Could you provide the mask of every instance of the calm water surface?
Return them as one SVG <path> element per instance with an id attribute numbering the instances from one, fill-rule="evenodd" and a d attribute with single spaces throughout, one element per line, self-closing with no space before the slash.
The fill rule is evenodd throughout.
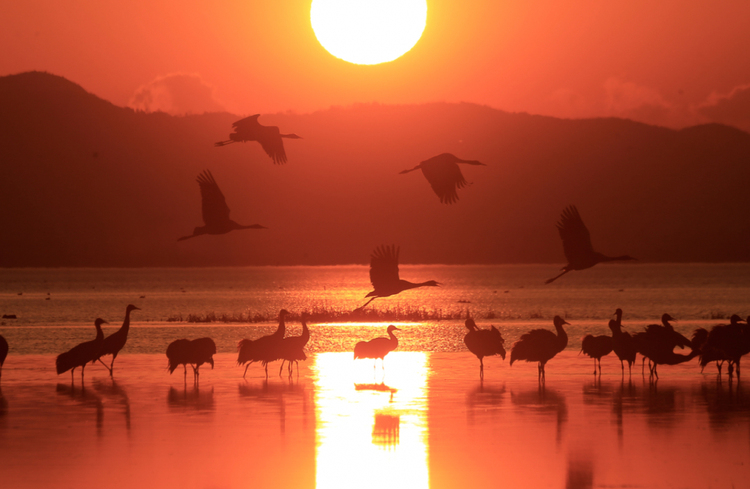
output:
<path id="1" fill-rule="evenodd" d="M 252 365 L 245 380 L 236 361 L 236 341 L 272 332 L 277 324 L 191 324 L 167 321 L 174 316 L 212 312 L 234 314 L 257 312 L 272 315 L 282 307 L 297 313 L 306 309 L 353 310 L 370 289 L 366 266 L 139 270 L 0 270 L 0 314 L 17 314 L 0 326 L 12 347 L 0 379 L 0 475 L 3 487 L 332 488 L 388 487 L 431 488 L 747 487 L 750 476 L 750 387 L 745 380 L 718 378 L 712 365 L 702 374 L 696 361 L 661 370 L 658 383 L 641 376 L 639 367 L 623 378 L 618 360 L 605 356 L 601 378 L 593 377 L 591 360 L 578 354 L 583 333 L 607 334 L 606 322 L 618 306 L 625 310 L 624 326 L 634 332 L 667 312 L 680 320 L 675 327 L 687 335 L 697 326 L 711 326 L 731 314 L 750 315 L 750 264 L 672 265 L 627 264 L 571 273 L 550 286 L 541 284 L 557 270 L 547 265 L 470 267 L 401 266 L 402 277 L 416 281 L 435 279 L 445 285 L 372 302 L 377 308 L 417 308 L 476 316 L 481 326 L 498 325 L 509 344 L 531 327 L 551 328 L 552 315 L 564 315 L 570 323 L 568 349 L 548 363 L 546 385 L 538 385 L 535 364 L 509 364 L 498 357 L 485 358 L 485 381 L 478 380 L 478 360 L 463 347 L 463 320 L 401 323 L 399 350 L 388 355 L 384 371 L 365 361 L 352 361 L 353 343 L 384 333 L 385 324 L 312 324 L 308 359 L 292 379 L 279 377 L 276 363 L 267 382 L 260 366 Z M 138 305 L 127 345 L 115 363 L 115 381 L 101 365 L 88 366 L 85 381 L 54 373 L 54 355 L 92 337 L 94 317 L 109 319 L 105 334 L 119 327 L 127 303 Z M 202 367 L 200 386 L 166 371 L 165 345 L 178 337 L 212 336 L 217 342 L 216 369 Z M 299 334 L 299 323 L 289 323 L 289 334 Z"/>

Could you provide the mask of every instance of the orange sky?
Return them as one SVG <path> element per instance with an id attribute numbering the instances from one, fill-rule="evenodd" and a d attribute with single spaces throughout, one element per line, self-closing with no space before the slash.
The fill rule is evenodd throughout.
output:
<path id="1" fill-rule="evenodd" d="M 412 103 L 436 101 L 473 102 L 504 110 L 567 117 L 616 116 L 676 127 L 717 120 L 750 130 L 750 3 L 740 0 L 709 2 L 693 0 L 567 1 L 429 0 L 426 33 L 412 51 L 394 62 L 373 66 L 355 66 L 330 56 L 318 43 L 309 23 L 310 0 L 205 2 L 192 0 L 160 0 L 112 3 L 95 0 L 60 2 L 30 0 L 6 5 L 0 18 L 0 41 L 6 50 L 0 58 L 0 76 L 37 69 L 66 77 L 95 94 L 120 106 L 142 104 L 144 90 L 172 94 L 172 103 L 152 102 L 150 107 L 175 112 L 225 109 L 238 114 L 286 111 L 304 112 L 361 102 Z"/>

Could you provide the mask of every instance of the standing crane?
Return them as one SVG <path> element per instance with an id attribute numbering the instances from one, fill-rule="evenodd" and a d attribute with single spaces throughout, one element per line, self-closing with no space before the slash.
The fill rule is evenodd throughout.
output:
<path id="1" fill-rule="evenodd" d="M 297 375 L 299 375 L 298 365 L 298 361 L 302 361 L 306 360 L 306 356 L 304 349 L 310 338 L 310 332 L 307 324 L 308 314 L 304 312 L 301 316 L 302 332 L 300 336 L 294 336 L 283 338 L 281 345 L 281 351 L 282 363 L 280 369 L 280 375 L 285 361 L 288 362 L 288 373 L 291 378 L 293 369 L 293 365 L 297 363 Z"/>
<path id="2" fill-rule="evenodd" d="M 62 353 L 56 357 L 56 370 L 58 375 L 71 369 L 71 381 L 73 382 L 74 369 L 81 366 L 81 380 L 83 383 L 84 377 L 84 372 L 86 363 L 93 362 L 99 357 L 104 338 L 103 332 L 101 326 L 103 324 L 109 324 L 104 320 L 98 317 L 95 321 L 96 335 L 95 339 L 81 343 L 66 352 Z"/>
<path id="3" fill-rule="evenodd" d="M 199 379 L 199 367 L 205 363 L 209 363 L 213 370 L 214 364 L 213 356 L 217 350 L 214 342 L 211 338 L 205 337 L 192 340 L 183 339 L 175 340 L 169 344 L 166 353 L 168 360 L 168 369 L 171 374 L 181 363 L 184 368 L 184 377 L 186 382 L 186 365 L 190 364 L 194 372 L 194 383 L 198 383 Z"/>
<path id="4" fill-rule="evenodd" d="M 627 332 L 622 330 L 621 318 L 623 313 L 619 307 L 615 312 L 616 320 L 610 320 L 608 325 L 612 332 L 613 350 L 620 360 L 623 377 L 624 375 L 624 366 L 623 361 L 627 362 L 629 367 L 629 374 L 632 374 L 632 364 L 635 362 L 637 351 L 635 343 L 631 335 Z"/>
<path id="5" fill-rule="evenodd" d="M 464 187 L 469 184 L 465 179 L 458 165 L 459 164 L 479 165 L 486 166 L 485 164 L 475 160 L 463 160 L 449 153 L 444 153 L 424 161 L 413 168 L 401 171 L 400 174 L 405 174 L 420 169 L 435 193 L 439 198 L 441 203 L 448 204 L 454 204 L 458 199 L 457 190 Z"/>
<path id="6" fill-rule="evenodd" d="M 386 297 L 397 294 L 403 291 L 424 286 L 437 286 L 440 284 L 434 280 L 418 283 L 413 283 L 399 278 L 399 273 L 398 264 L 400 248 L 392 246 L 378 246 L 371 255 L 370 268 L 370 279 L 373 286 L 374 290 L 368 293 L 364 298 L 371 297 L 365 304 L 355 310 L 360 311 L 377 297 Z"/>
<path id="7" fill-rule="evenodd" d="M 628 255 L 624 255 L 613 257 L 602 254 L 593 250 L 589 232 L 582 220 L 576 207 L 572 205 L 564 209 L 557 227 L 563 243 L 563 250 L 568 262 L 562 269 L 562 273 L 544 282 L 548 284 L 570 271 L 590 268 L 599 263 L 620 260 L 632 260 L 636 259 Z"/>
<path id="8" fill-rule="evenodd" d="M 130 324 L 130 315 L 131 311 L 141 309 L 130 303 L 126 308 L 124 321 L 120 329 L 104 339 L 100 353 L 101 356 L 96 359 L 108 369 L 111 377 L 113 377 L 113 365 L 116 358 L 121 349 L 123 348 L 127 340 Z M 110 353 L 112 356 L 111 364 L 108 368 L 100 357 Z"/>
<path id="9" fill-rule="evenodd" d="M 255 340 L 243 339 L 238 344 L 238 358 L 237 363 L 240 365 L 247 363 L 243 376 L 244 378 L 250 365 L 255 362 L 261 362 L 265 370 L 267 380 L 268 376 L 268 363 L 280 359 L 282 354 L 281 345 L 286 330 L 285 321 L 285 317 L 289 314 L 287 310 L 281 309 L 278 316 L 279 324 L 277 329 L 273 334 L 264 336 Z"/>
<path id="10" fill-rule="evenodd" d="M 506 354 L 504 347 L 504 340 L 499 330 L 492 325 L 489 330 L 478 328 L 474 320 L 470 318 L 465 321 L 465 327 L 469 330 L 464 338 L 464 342 L 469 351 L 476 355 L 480 362 L 480 379 L 484 378 L 483 369 L 483 357 L 499 354 L 504 361 Z"/>
<path id="11" fill-rule="evenodd" d="M 301 139 L 301 137 L 295 134 L 281 134 L 278 126 L 265 126 L 258 123 L 259 113 L 251 116 L 247 117 L 233 123 L 234 132 L 229 135 L 229 139 L 215 143 L 216 148 L 237 142 L 258 141 L 268 156 L 272 159 L 274 164 L 283 164 L 287 162 L 287 158 L 284 147 L 282 138 Z"/>
<path id="12" fill-rule="evenodd" d="M 566 348 L 568 341 L 567 333 L 563 330 L 563 325 L 570 324 L 559 316 L 554 316 L 553 321 L 557 334 L 545 329 L 534 329 L 522 335 L 514 344 L 511 350 L 510 365 L 519 360 L 524 360 L 528 362 L 538 362 L 538 380 L 542 382 L 546 380 L 545 367 L 546 363 L 558 353 Z"/>
<path id="13" fill-rule="evenodd" d="M 354 348 L 354 359 L 374 359 L 374 368 L 376 367 L 377 359 L 381 359 L 381 365 L 383 365 L 385 356 L 390 352 L 394 350 L 398 347 L 398 340 L 393 331 L 401 330 L 392 324 L 387 327 L 388 338 L 382 337 L 378 337 L 368 341 L 361 341 L 357 343 Z"/>
<path id="14" fill-rule="evenodd" d="M 206 234 L 215 235 L 219 235 L 228 233 L 233 230 L 250 229 L 268 229 L 260 224 L 246 225 L 241 225 L 229 218 L 230 210 L 226 203 L 225 198 L 209 170 L 205 170 L 196 178 L 200 188 L 202 200 L 202 215 L 205 226 L 201 226 L 195 227 L 192 235 L 185 236 L 178 238 L 178 241 L 184 240 Z"/>
<path id="15" fill-rule="evenodd" d="M 6 339 L 1 335 L 0 336 L 0 376 L 2 373 L 2 367 L 7 356 L 9 349 L 9 347 Z"/>

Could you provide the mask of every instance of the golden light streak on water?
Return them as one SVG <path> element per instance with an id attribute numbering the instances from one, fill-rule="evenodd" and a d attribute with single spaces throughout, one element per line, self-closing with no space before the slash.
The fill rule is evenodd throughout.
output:
<path id="1" fill-rule="evenodd" d="M 312 369 L 316 385 L 316 487 L 321 489 L 409 487 L 413 489 L 429 487 L 427 404 L 428 354 L 423 352 L 392 352 L 385 358 L 385 371 L 381 367 L 379 360 L 375 369 L 371 360 L 354 360 L 351 352 L 340 353 L 323 353 L 316 355 Z"/>

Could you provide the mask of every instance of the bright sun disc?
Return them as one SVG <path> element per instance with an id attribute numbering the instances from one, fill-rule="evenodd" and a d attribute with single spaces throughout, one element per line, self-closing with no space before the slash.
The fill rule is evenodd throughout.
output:
<path id="1" fill-rule="evenodd" d="M 311 24 L 317 38 L 323 47 L 334 56 L 352 63 L 369 65 L 392 61 L 407 52 L 418 42 L 426 25 L 427 7 L 427 0 L 313 0 L 311 8 Z"/>

